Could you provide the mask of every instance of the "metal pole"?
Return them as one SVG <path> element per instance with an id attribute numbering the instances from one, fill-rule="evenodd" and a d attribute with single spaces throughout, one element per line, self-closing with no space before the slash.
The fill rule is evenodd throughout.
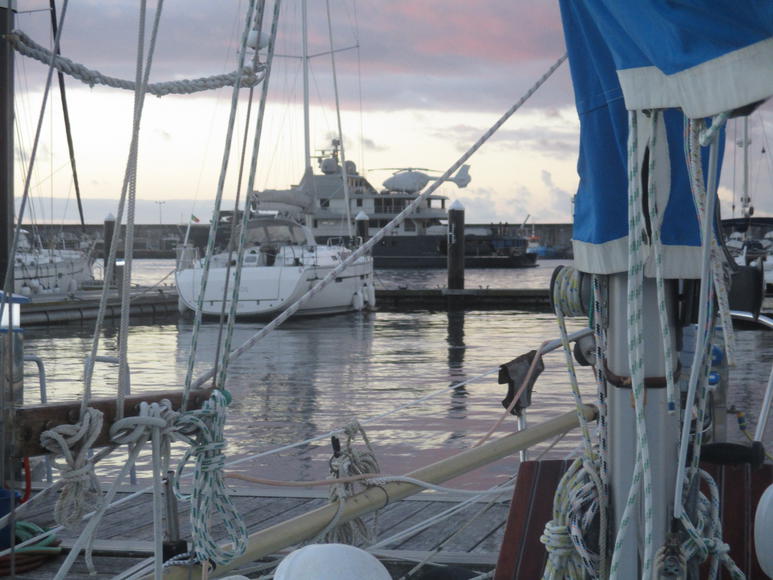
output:
<path id="1" fill-rule="evenodd" d="M 610 383 L 608 387 L 609 399 L 609 461 L 612 511 L 615 515 L 615 534 L 619 526 L 631 485 L 636 455 L 637 438 L 631 388 L 617 386 Z M 649 443 L 652 472 L 659 475 L 653 481 L 653 497 L 668 498 L 675 485 L 679 432 L 679 414 L 667 412 L 666 388 L 647 388 L 645 398 L 646 427 Z M 627 335 L 627 275 L 622 273 L 609 276 L 608 368 L 615 376 L 630 377 Z M 656 282 L 652 279 L 644 279 L 644 309 L 642 315 L 644 322 L 645 364 L 645 377 L 663 377 L 665 365 L 658 311 Z M 618 578 L 637 578 L 639 574 L 639 524 L 643 517 L 643 509 L 634 513 L 622 548 L 623 552 L 618 573 Z M 658 547 L 664 545 L 673 513 L 672 506 L 661 500 L 654 507 L 653 543 Z M 673 305 L 669 299 L 668 310 L 673 313 Z M 671 327 L 671 337 L 676 336 L 675 328 Z M 675 368 L 676 359 L 668 362 Z M 667 297 L 673 296 L 667 291 Z"/>
<path id="2" fill-rule="evenodd" d="M 309 100 L 309 65 L 308 42 L 307 13 L 307 0 L 302 0 L 302 37 L 303 89 L 304 101 L 303 105 L 304 121 L 304 173 L 311 173 L 310 127 Z"/>
<path id="3" fill-rule="evenodd" d="M 13 107 L 14 93 L 14 76 L 13 49 L 5 37 L 14 29 L 14 14 L 15 2 L 6 0 L 0 0 L 0 221 L 0 279 L 9 282 L 3 290 L 9 293 L 13 292 L 14 286 L 13 274 L 14 258 L 11 254 L 14 228 L 14 111 Z M 13 333 L 11 329 L 15 321 L 11 320 L 11 305 L 9 296 L 4 296 L 0 308 L 9 309 L 7 317 L 9 329 L 0 338 L 4 343 L 0 363 L 0 420 L 2 424 L 0 447 L 0 485 L 9 478 L 10 468 L 10 438 L 14 403 L 13 382 Z"/>
<path id="4" fill-rule="evenodd" d="M 13 257 L 10 255 L 14 228 L 14 112 L 13 106 L 14 94 L 14 78 L 13 49 L 5 37 L 14 27 L 14 13 L 7 0 L 0 0 L 0 221 L 0 280 L 5 280 L 6 273 L 10 268 L 12 277 Z M 12 278 L 9 291 L 13 290 Z"/>

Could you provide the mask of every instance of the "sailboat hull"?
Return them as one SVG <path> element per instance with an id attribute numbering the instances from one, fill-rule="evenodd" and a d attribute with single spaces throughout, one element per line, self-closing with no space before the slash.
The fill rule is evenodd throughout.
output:
<path id="1" fill-rule="evenodd" d="M 14 264 L 14 286 L 15 292 L 28 296 L 44 293 L 72 292 L 76 290 L 85 282 L 92 279 L 91 260 L 85 253 L 74 250 L 43 250 L 31 252 L 16 252 Z"/>
<path id="2" fill-rule="evenodd" d="M 269 317 L 282 312 L 307 292 L 320 280 L 333 270 L 332 266 L 288 267 L 260 266 L 242 269 L 239 297 L 236 314 L 241 317 Z M 297 315 L 316 315 L 340 313 L 358 310 L 374 306 L 373 301 L 372 263 L 369 258 L 354 264 L 327 286 L 304 303 L 298 311 Z M 220 315 L 224 305 L 223 296 L 228 297 L 225 301 L 225 312 L 229 313 L 231 306 L 231 295 L 235 277 L 235 269 L 214 268 L 210 271 L 202 307 L 202 314 L 211 316 Z M 200 290 L 203 268 L 194 268 L 177 272 L 177 286 L 181 303 L 188 309 L 196 311 Z"/>

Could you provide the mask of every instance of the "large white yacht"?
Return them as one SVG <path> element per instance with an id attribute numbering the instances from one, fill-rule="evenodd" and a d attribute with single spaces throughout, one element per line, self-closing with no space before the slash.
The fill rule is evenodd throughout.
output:
<path id="1" fill-rule="evenodd" d="M 368 217 L 368 235 L 372 236 L 388 223 L 417 197 L 432 177 L 413 169 L 400 170 L 384 182 L 384 188 L 377 190 L 358 170 L 353 161 L 339 162 L 339 140 L 333 140 L 331 149 L 324 150 L 317 157 L 320 173 L 315 173 L 308 169 L 298 185 L 284 190 L 269 189 L 254 193 L 262 210 L 274 211 L 281 215 L 304 222 L 320 242 L 352 239 L 355 234 L 354 216 L 362 212 Z M 421 205 L 372 250 L 374 266 L 378 268 L 446 268 L 448 197 L 441 195 L 430 195 Z M 504 235 L 500 232 L 477 229 L 468 230 L 465 240 L 466 265 L 470 267 L 489 268 L 506 267 L 527 267 L 536 265 L 537 256 L 526 252 L 528 241 L 523 235 Z M 455 176 L 448 180 L 464 188 L 470 181 L 468 166 L 463 166 Z"/>

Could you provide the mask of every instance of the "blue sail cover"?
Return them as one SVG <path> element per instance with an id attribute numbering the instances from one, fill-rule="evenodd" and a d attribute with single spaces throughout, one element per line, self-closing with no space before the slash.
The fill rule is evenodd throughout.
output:
<path id="1" fill-rule="evenodd" d="M 581 128 L 578 167 L 580 182 L 574 205 L 574 239 L 575 265 L 582 271 L 606 274 L 627 270 L 627 142 L 629 110 L 667 109 L 658 128 L 655 176 L 662 217 L 661 235 L 664 246 L 664 269 L 667 278 L 699 277 L 699 233 L 683 152 L 683 114 L 693 118 L 717 114 L 765 99 L 773 94 L 773 1 L 744 0 L 676 1 L 655 0 L 559 0 Z M 639 113 L 639 164 L 650 140 L 650 123 Z M 653 274 L 652 264 L 648 262 L 647 275 Z"/>

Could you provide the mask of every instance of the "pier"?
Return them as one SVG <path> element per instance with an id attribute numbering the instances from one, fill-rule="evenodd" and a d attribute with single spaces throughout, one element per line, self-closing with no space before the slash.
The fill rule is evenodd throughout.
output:
<path id="1" fill-rule="evenodd" d="M 388 311 L 431 310 L 525 310 L 543 312 L 551 312 L 549 292 L 548 288 L 524 289 L 449 289 L 445 288 L 417 289 L 400 288 L 396 289 L 376 289 L 377 310 Z M 35 297 L 30 303 L 22 305 L 21 320 L 23 326 L 32 326 L 67 323 L 79 323 L 96 319 L 101 292 L 97 290 L 78 291 L 72 296 L 56 295 L 46 295 Z M 131 307 L 132 315 L 156 317 L 178 314 L 178 297 L 175 287 L 167 285 L 155 287 L 135 287 L 132 292 Z M 115 291 L 109 299 L 106 318 L 120 317 L 120 297 Z M 773 296 L 768 295 L 763 302 L 762 312 L 770 315 L 773 311 Z"/>

